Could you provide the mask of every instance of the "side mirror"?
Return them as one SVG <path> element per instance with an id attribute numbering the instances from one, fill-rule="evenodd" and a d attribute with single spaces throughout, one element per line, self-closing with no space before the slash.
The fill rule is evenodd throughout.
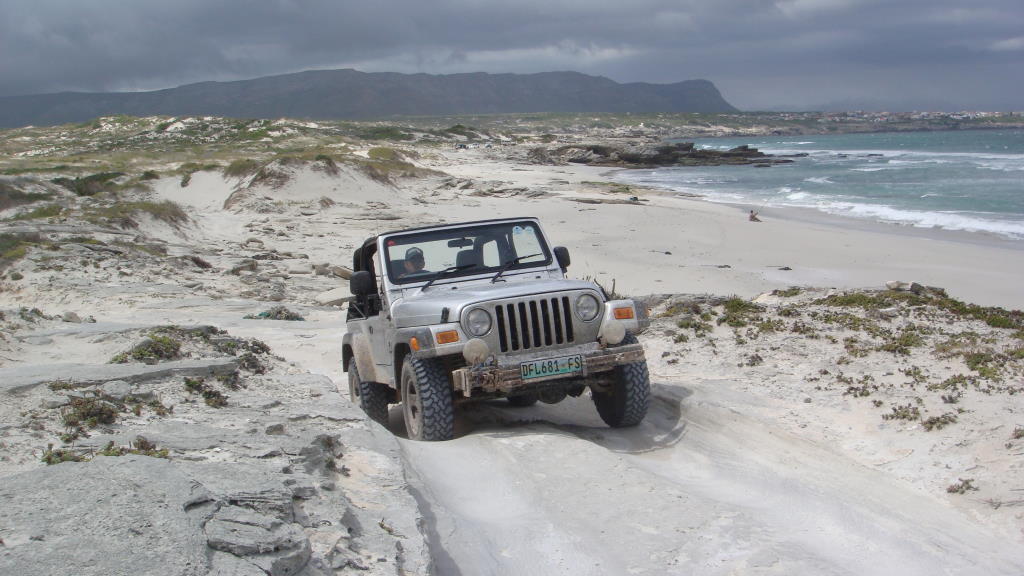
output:
<path id="1" fill-rule="evenodd" d="M 566 247 L 558 246 L 559 247 L 554 247 L 553 251 L 557 261 L 562 271 L 565 272 L 569 266 L 571 261 L 568 249 Z"/>
<path id="2" fill-rule="evenodd" d="M 376 284 L 373 274 L 366 270 L 353 273 L 349 280 L 351 293 L 356 296 L 366 296 L 376 292 Z"/>

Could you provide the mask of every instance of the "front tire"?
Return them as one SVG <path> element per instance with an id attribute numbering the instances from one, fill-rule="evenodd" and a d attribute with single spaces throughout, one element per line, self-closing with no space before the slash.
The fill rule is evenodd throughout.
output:
<path id="1" fill-rule="evenodd" d="M 402 367 L 401 386 L 403 413 L 408 437 L 413 440 L 430 441 L 442 441 L 451 439 L 454 434 L 454 407 L 451 388 L 447 372 L 442 364 L 435 359 L 420 359 L 407 355 Z"/>
<path id="2" fill-rule="evenodd" d="M 614 428 L 638 425 L 645 417 L 649 407 L 650 397 L 650 383 L 646 360 L 622 365 L 614 368 L 614 382 L 608 390 L 604 392 L 592 389 L 593 401 L 602 420 L 609 426 Z M 628 333 L 621 344 L 635 344 L 639 342 L 634 335 Z"/>
<path id="3" fill-rule="evenodd" d="M 374 421 L 386 426 L 388 421 L 388 389 L 379 383 L 362 381 L 354 361 L 353 361 L 348 370 L 349 389 L 352 402 L 356 404 Z"/>

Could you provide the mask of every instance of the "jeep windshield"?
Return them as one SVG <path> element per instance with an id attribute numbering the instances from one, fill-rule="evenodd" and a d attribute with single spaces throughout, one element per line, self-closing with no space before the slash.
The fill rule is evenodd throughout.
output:
<path id="1" fill-rule="evenodd" d="M 552 261 L 551 253 L 536 222 L 526 220 L 496 222 L 464 227 L 435 229 L 390 235 L 384 241 L 386 266 L 390 281 L 395 284 L 406 284 L 442 280 L 484 274 L 493 275 L 504 267 L 506 276 L 520 269 L 549 265 Z"/>

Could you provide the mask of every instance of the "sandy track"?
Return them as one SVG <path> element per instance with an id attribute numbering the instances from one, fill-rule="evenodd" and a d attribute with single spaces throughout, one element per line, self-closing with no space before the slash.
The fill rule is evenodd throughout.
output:
<path id="1" fill-rule="evenodd" d="M 482 574 L 967 574 L 1012 574 L 1024 569 L 1024 554 L 1010 550 L 993 535 L 938 500 L 891 481 L 884 473 L 862 466 L 822 446 L 794 436 L 745 414 L 720 382 L 700 382 L 691 389 L 675 383 L 657 383 L 653 408 L 645 423 L 633 430 L 609 430 L 599 421 L 588 398 L 570 399 L 559 405 L 514 409 L 498 401 L 461 412 L 464 437 L 442 444 L 402 442 L 403 451 L 429 512 L 436 541 L 444 550 L 441 573 Z"/>

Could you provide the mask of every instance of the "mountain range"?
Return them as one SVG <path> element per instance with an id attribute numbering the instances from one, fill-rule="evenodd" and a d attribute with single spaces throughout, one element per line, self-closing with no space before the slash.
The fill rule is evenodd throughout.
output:
<path id="1" fill-rule="evenodd" d="M 556 112 L 569 113 L 736 112 L 709 80 L 690 80 L 669 84 L 619 83 L 604 77 L 572 72 L 551 72 L 531 74 L 501 74 L 473 73 L 442 75 L 385 73 L 366 73 L 350 69 L 310 71 L 229 82 L 203 82 L 155 91 L 96 93 L 72 92 L 0 97 L 0 127 L 55 124 L 86 121 L 99 116 L 121 114 L 141 116 L 156 115 L 210 115 L 247 118 L 374 119 L 403 116 Z"/>

